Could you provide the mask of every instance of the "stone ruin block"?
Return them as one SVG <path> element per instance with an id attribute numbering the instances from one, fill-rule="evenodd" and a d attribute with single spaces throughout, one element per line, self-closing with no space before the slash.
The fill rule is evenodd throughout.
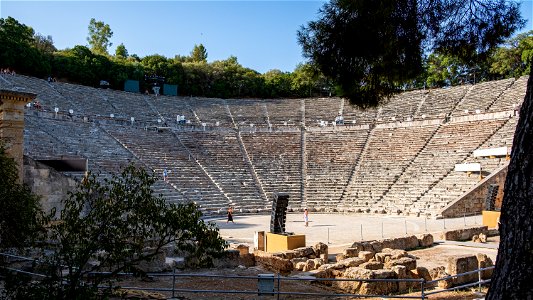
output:
<path id="1" fill-rule="evenodd" d="M 398 249 L 385 248 L 384 250 L 383 248 L 383 253 L 390 254 L 392 260 L 398 259 L 404 257 L 408 257 L 409 255 L 406 250 Z"/>
<path id="2" fill-rule="evenodd" d="M 355 257 L 350 257 L 352 258 L 347 258 L 338 262 L 339 265 L 343 265 L 346 268 L 352 267 L 356 267 L 366 262 L 363 258 Z"/>
<path id="3" fill-rule="evenodd" d="M 398 291 L 398 286 L 396 282 L 384 282 L 347 281 L 343 282 L 337 282 L 333 285 L 350 293 L 365 294 L 378 294 L 376 295 L 394 293 Z M 370 270 L 357 267 L 347 268 L 344 274 L 343 278 L 364 279 L 397 279 L 397 275 L 394 271 L 381 269 L 377 270 Z"/>
<path id="4" fill-rule="evenodd" d="M 455 275 L 471 271 L 478 269 L 478 260 L 476 256 L 472 255 L 463 255 L 465 256 L 449 257 L 447 262 L 446 273 L 451 275 Z M 472 273 L 474 274 L 470 274 L 457 277 L 454 277 L 452 282 L 454 286 L 477 281 L 478 277 L 477 273 Z"/>
<path id="5" fill-rule="evenodd" d="M 383 269 L 384 264 L 378 261 L 373 260 L 361 264 L 359 267 L 371 270 L 374 270 Z"/>
<path id="6" fill-rule="evenodd" d="M 256 263 L 260 265 L 269 270 L 280 273 L 286 275 L 290 273 L 293 269 L 293 264 L 290 259 L 285 259 L 279 256 L 275 256 L 271 253 L 265 252 L 266 251 L 254 250 L 255 259 Z"/>
<path id="7" fill-rule="evenodd" d="M 297 248 L 292 251 L 294 251 L 296 256 L 294 257 L 308 257 L 312 255 L 314 256 L 315 254 L 314 248 L 310 246 L 308 247 L 303 247 Z"/>
<path id="8" fill-rule="evenodd" d="M 411 236 L 397 238 L 381 240 L 382 245 L 382 249 L 385 248 L 397 249 L 408 250 L 418 248 L 419 244 L 418 239 L 415 235 Z"/>
<path id="9" fill-rule="evenodd" d="M 249 254 L 249 246 L 244 244 L 240 244 L 235 247 L 235 249 L 237 249 L 240 253 L 240 255 L 245 255 Z"/>
<path id="10" fill-rule="evenodd" d="M 395 266 L 391 269 L 391 270 L 395 272 L 397 276 L 398 279 L 405 279 L 409 278 L 407 274 L 407 270 L 405 266 L 399 265 Z M 408 290 L 410 286 L 410 282 L 406 281 L 398 281 L 397 283 L 399 292 L 404 292 Z"/>
<path id="11" fill-rule="evenodd" d="M 250 267 L 255 266 L 255 256 L 251 253 L 244 255 L 241 254 L 238 260 L 240 266 L 241 265 L 246 267 Z"/>
<path id="12" fill-rule="evenodd" d="M 351 246 L 350 248 L 355 248 L 358 252 L 361 251 L 373 251 L 373 249 L 372 245 L 368 242 L 354 242 Z"/>
<path id="13" fill-rule="evenodd" d="M 390 269 L 392 269 L 394 266 L 401 265 L 405 266 L 407 270 L 411 270 L 416 269 L 416 259 L 409 257 L 403 257 L 396 259 L 392 259 L 384 264 L 385 268 Z"/>
<path id="14" fill-rule="evenodd" d="M 358 257 L 359 251 L 361 251 L 356 248 L 347 248 L 343 251 L 343 255 L 347 258 L 352 257 Z"/>
<path id="15" fill-rule="evenodd" d="M 224 251 L 223 256 L 214 260 L 214 266 L 218 268 L 233 268 L 238 266 L 239 264 L 240 253 L 239 250 L 234 249 L 231 249 Z M 185 265 L 190 265 L 191 263 L 186 259 Z"/>
<path id="16" fill-rule="evenodd" d="M 391 255 L 392 254 L 388 253 L 378 252 L 380 253 L 376 253 L 374 257 L 375 260 L 380 262 L 383 263 L 388 262 L 386 261 L 390 260 Z"/>
<path id="17" fill-rule="evenodd" d="M 316 244 L 315 245 L 313 248 L 315 252 L 316 255 L 320 255 L 322 253 L 327 253 L 328 251 L 328 245 L 324 243 L 320 242 Z"/>
<path id="18" fill-rule="evenodd" d="M 440 266 L 431 270 L 430 269 L 430 274 L 433 280 L 441 279 L 449 276 L 451 275 L 446 272 L 446 268 L 444 266 Z M 448 279 L 438 280 L 436 285 L 440 288 L 445 289 L 451 288 L 453 286 L 453 282 L 452 278 L 446 278 Z"/>
<path id="19" fill-rule="evenodd" d="M 295 269 L 297 265 L 299 263 L 301 263 L 307 261 L 307 258 L 306 258 L 296 257 L 298 258 L 294 258 L 290 259 L 290 260 L 293 265 Z"/>
<path id="20" fill-rule="evenodd" d="M 368 261 L 374 257 L 374 252 L 370 251 L 360 251 L 358 255 L 358 257 L 364 259 L 366 261 Z"/>
<path id="21" fill-rule="evenodd" d="M 430 247 L 432 246 L 434 242 L 434 238 L 433 235 L 429 234 L 419 234 L 421 235 L 417 235 L 418 242 L 418 246 L 423 248 Z"/>
<path id="22" fill-rule="evenodd" d="M 477 234 L 472 237 L 472 242 L 479 243 L 486 243 L 487 241 L 487 235 L 481 233 L 479 234 L 477 236 Z"/>
<path id="23" fill-rule="evenodd" d="M 491 258 L 484 254 L 479 253 L 475 255 L 478 261 L 478 268 L 485 268 L 489 267 L 494 266 L 493 262 L 492 262 Z M 494 270 L 492 269 L 490 270 L 486 270 L 481 272 L 481 278 L 485 280 L 486 279 L 490 279 Z"/>
<path id="24" fill-rule="evenodd" d="M 455 230 L 446 231 L 441 233 L 440 238 L 440 239 L 445 240 L 458 241 L 462 241 L 471 240 L 474 235 L 478 235 L 482 233 L 486 235 L 488 231 L 488 227 L 486 226 L 481 226 L 477 227 L 474 227 Z"/>

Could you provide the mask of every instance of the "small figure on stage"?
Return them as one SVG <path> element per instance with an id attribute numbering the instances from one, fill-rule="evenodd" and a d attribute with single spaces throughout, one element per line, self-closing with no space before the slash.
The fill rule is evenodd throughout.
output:
<path id="1" fill-rule="evenodd" d="M 303 216 L 304 218 L 305 226 L 308 227 L 308 210 L 306 207 L 304 210 L 304 216 Z"/>
<path id="2" fill-rule="evenodd" d="M 227 211 L 227 223 L 231 221 L 233 223 L 234 223 L 233 218 L 233 207 L 229 207 Z"/>

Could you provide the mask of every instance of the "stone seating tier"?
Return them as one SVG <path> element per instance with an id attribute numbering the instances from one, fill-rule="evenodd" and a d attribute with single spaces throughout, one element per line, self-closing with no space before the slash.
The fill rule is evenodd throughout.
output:
<path id="1" fill-rule="evenodd" d="M 67 118 L 34 112 L 26 114 L 25 153 L 34 158 L 84 157 L 88 159 L 90 170 L 102 172 L 102 177 L 109 176 L 130 162 L 146 167 L 162 178 L 163 169 L 170 170 L 168 181 L 158 181 L 155 187 L 170 203 L 193 201 L 209 212 L 221 212 L 229 205 L 244 211 L 267 210 L 273 192 L 289 192 L 290 206 L 297 209 L 306 206 L 326 211 L 375 211 L 437 214 L 439 210 L 476 184 L 479 177 L 453 171 L 454 164 L 481 161 L 484 172 L 489 173 L 505 163 L 505 158 L 473 158 L 471 154 L 475 149 L 506 146 L 511 147 L 517 118 L 499 119 L 495 116 L 481 121 L 454 120 L 445 123 L 443 117 L 456 114 L 480 101 L 492 112 L 522 102 L 527 77 L 449 88 L 406 92 L 393 98 L 380 108 L 363 111 L 338 98 L 298 99 L 210 99 L 185 97 L 151 96 L 85 87 L 64 83 L 49 83 L 43 80 L 24 76 L 2 76 L 2 82 L 13 88 L 34 92 L 45 108 L 75 106 L 76 114 L 91 116 L 114 114 L 126 120 L 130 117 L 149 122 L 159 119 L 169 125 L 167 130 L 148 130 L 126 123 L 103 122 L 98 119 Z M 185 116 L 197 129 L 174 127 L 177 113 Z M 330 126 L 339 111 L 346 121 L 356 120 L 355 126 Z M 263 129 L 272 124 L 272 130 L 250 130 L 250 124 Z M 438 118 L 441 122 L 415 122 L 422 119 Z M 331 123 L 325 128 L 319 128 L 321 118 Z M 398 126 L 373 126 L 385 121 Z M 408 118 L 413 118 L 414 124 L 401 124 Z M 207 130 L 202 130 L 201 123 L 207 123 Z"/>

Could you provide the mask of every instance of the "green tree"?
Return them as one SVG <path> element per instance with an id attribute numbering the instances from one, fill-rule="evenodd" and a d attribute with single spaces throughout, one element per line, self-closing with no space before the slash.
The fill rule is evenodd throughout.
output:
<path id="1" fill-rule="evenodd" d="M 177 251 L 188 253 L 197 266 L 211 266 L 213 257 L 220 255 L 225 247 L 225 242 L 219 235 L 218 230 L 213 223 L 205 223 L 202 219 L 202 214 L 194 203 L 174 204 L 168 205 L 162 196 L 154 196 L 151 186 L 157 179 L 142 169 L 130 165 L 119 174 L 100 183 L 95 175 L 89 175 L 79 185 L 63 202 L 64 208 L 61 212 L 60 219 L 52 224 L 49 233 L 50 247 L 53 252 L 49 259 L 48 278 L 33 286 L 20 287 L 13 292 L 14 298 L 27 296 L 46 287 L 47 297 L 51 299 L 76 299 L 87 298 L 97 292 L 97 286 L 115 279 L 119 272 L 129 271 L 136 272 L 140 262 L 149 261 L 171 244 Z M 88 277 L 90 272 L 107 271 L 105 275 Z"/>
<path id="2" fill-rule="evenodd" d="M 128 52 L 126 48 L 122 42 L 120 45 L 118 45 L 115 51 L 115 57 L 121 58 L 124 59 L 128 57 Z"/>
<path id="3" fill-rule="evenodd" d="M 35 34 L 34 37 L 34 45 L 40 52 L 48 54 L 51 54 L 57 50 L 53 43 L 53 39 L 52 36 L 48 35 L 49 36 L 44 36 L 40 34 Z"/>
<path id="4" fill-rule="evenodd" d="M 294 93 L 301 97 L 310 97 L 314 95 L 324 95 L 328 96 L 332 92 L 332 88 L 331 84 L 327 78 L 319 71 L 317 67 L 311 64 L 307 63 L 298 64 L 292 74 L 292 85 L 291 87 Z"/>
<path id="5" fill-rule="evenodd" d="M 7 155 L 2 141 L 0 139 L 0 205 L 3 209 L 0 209 L 0 249 L 29 247 L 38 234 L 43 232 L 44 227 L 45 217 L 41 209 L 39 201 L 39 197 L 31 193 L 28 187 L 18 182 L 18 173 L 15 161 Z"/>
<path id="6" fill-rule="evenodd" d="M 107 50 L 112 44 L 110 40 L 113 34 L 113 33 L 109 25 L 101 21 L 97 21 L 93 18 L 91 18 L 88 28 L 89 32 L 89 36 L 87 38 L 90 47 L 93 52 L 103 55 L 108 54 Z"/>
<path id="7" fill-rule="evenodd" d="M 480 58 L 486 57 L 491 50 L 525 23 L 520 17 L 519 3 L 502 0 L 483 1 L 479 0 L 453 1 L 421 0 L 382 1 L 370 0 L 353 1 L 345 0 L 333 0 L 324 5 L 320 11 L 320 19 L 309 23 L 298 31 L 298 41 L 302 46 L 304 55 L 338 86 L 341 95 L 349 98 L 354 103 L 361 106 L 376 106 L 384 99 L 400 91 L 403 85 L 412 81 L 424 72 L 422 56 L 424 52 L 435 51 L 442 54 L 450 54 L 465 62 L 476 61 Z"/>
<path id="8" fill-rule="evenodd" d="M 530 65 L 533 58 L 533 31 L 519 34 L 505 42 L 505 45 L 497 49 L 491 58 L 491 62 L 490 71 L 498 75 L 506 77 L 518 77 L 523 75 L 527 75 L 530 69 Z"/>
<path id="9" fill-rule="evenodd" d="M 207 62 L 207 60 L 208 54 L 206 49 L 203 44 L 198 44 L 200 45 L 195 45 L 190 55 L 192 62 Z"/>
<path id="10" fill-rule="evenodd" d="M 0 68 L 9 68 L 17 72 L 41 77 L 49 74 L 50 70 L 50 66 L 49 62 L 44 56 L 37 46 L 38 46 L 34 38 L 34 31 L 32 28 L 20 23 L 12 17 L 5 18 L 7 19 L 0 18 Z"/>
<path id="11" fill-rule="evenodd" d="M 283 72 L 277 69 L 272 69 L 274 70 L 270 70 L 263 74 L 263 77 L 265 81 L 267 97 L 277 98 L 278 97 L 286 97 L 293 96 L 292 89 L 292 74 L 288 72 Z"/>

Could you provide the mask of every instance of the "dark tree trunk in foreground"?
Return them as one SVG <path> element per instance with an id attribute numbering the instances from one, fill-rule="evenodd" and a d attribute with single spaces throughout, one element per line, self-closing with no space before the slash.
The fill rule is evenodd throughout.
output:
<path id="1" fill-rule="evenodd" d="M 533 68 L 532 66 L 528 82 L 526 96 L 522 105 L 514 139 L 512 153 L 505 185 L 500 221 L 500 243 L 496 263 L 496 269 L 493 275 L 489 292 L 486 299 L 533 299 Z"/>

